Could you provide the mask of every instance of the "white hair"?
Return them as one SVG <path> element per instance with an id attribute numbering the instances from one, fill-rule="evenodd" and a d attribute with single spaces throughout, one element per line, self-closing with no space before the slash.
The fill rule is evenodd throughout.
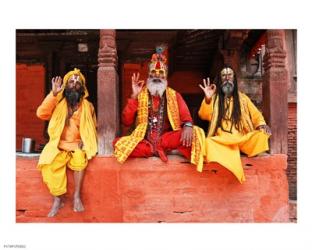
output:
<path id="1" fill-rule="evenodd" d="M 158 78 L 156 79 L 161 81 L 159 82 L 154 82 L 155 78 L 153 78 L 149 77 L 147 80 L 147 88 L 152 96 L 158 96 L 162 97 L 162 96 L 165 91 L 167 87 L 167 80 L 165 79 L 160 79 Z"/>

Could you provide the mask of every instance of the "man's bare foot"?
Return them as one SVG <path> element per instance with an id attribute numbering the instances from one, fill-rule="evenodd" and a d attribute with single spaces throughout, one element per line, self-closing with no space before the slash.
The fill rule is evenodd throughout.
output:
<path id="1" fill-rule="evenodd" d="M 84 207 L 81 200 L 79 196 L 75 197 L 74 196 L 73 205 L 73 211 L 76 212 L 80 212 L 84 211 Z"/>
<path id="2" fill-rule="evenodd" d="M 61 197 L 54 197 L 54 199 L 52 207 L 48 215 L 48 217 L 53 217 L 58 213 L 59 209 L 63 207 L 64 205 L 63 201 L 62 201 Z"/>

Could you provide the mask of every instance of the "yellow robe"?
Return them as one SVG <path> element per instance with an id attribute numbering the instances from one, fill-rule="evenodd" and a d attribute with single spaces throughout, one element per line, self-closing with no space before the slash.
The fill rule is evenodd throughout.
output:
<path id="1" fill-rule="evenodd" d="M 206 141 L 206 147 L 205 160 L 208 162 L 216 162 L 225 167 L 233 173 L 241 184 L 245 179 L 244 173 L 240 157 L 240 150 L 250 157 L 254 156 L 269 149 L 268 142 L 269 135 L 260 130 L 255 130 L 258 126 L 266 124 L 264 119 L 261 113 L 247 96 L 239 91 L 239 95 L 241 110 L 241 124 L 243 128 L 241 132 L 236 129 L 229 120 L 222 120 L 222 124 L 224 129 L 229 131 L 232 126 L 232 133 L 225 132 L 220 128 L 216 128 L 218 113 L 218 100 L 216 96 L 214 96 L 208 105 L 203 99 L 200 109 L 198 113 L 200 118 L 204 120 L 210 121 L 210 124 Z M 229 102 L 229 107 L 227 117 L 231 117 L 231 112 L 233 105 L 233 98 L 231 98 Z"/>
<path id="2" fill-rule="evenodd" d="M 85 83 L 85 79 L 80 70 L 75 68 L 74 70 L 69 72 L 64 76 L 62 89 L 57 96 L 53 96 L 52 90 L 43 102 L 38 108 L 36 113 L 39 118 L 45 120 L 50 120 L 48 128 L 49 141 L 45 146 L 40 156 L 37 168 L 41 170 L 44 182 L 46 183 L 52 195 L 57 196 L 66 193 L 67 180 L 66 173 L 66 166 L 75 171 L 81 171 L 88 165 L 88 160 L 95 156 L 97 152 L 97 143 L 96 118 L 93 105 L 87 100 L 88 92 Z M 68 112 L 67 102 L 63 95 L 64 90 L 70 77 L 75 74 L 80 75 L 85 92 L 77 112 L 79 115 L 75 113 L 69 120 L 70 126 L 65 127 L 65 123 Z M 78 148 L 78 140 L 83 142 L 82 150 Z"/>
<path id="3" fill-rule="evenodd" d="M 54 97 L 51 92 L 45 99 L 42 104 L 38 107 L 37 112 L 37 116 L 41 119 L 50 120 L 48 128 L 49 142 L 45 146 L 40 156 L 38 164 L 38 169 L 43 165 L 51 163 L 60 151 L 58 147 L 65 126 L 65 122 L 67 115 L 67 103 L 65 97 L 59 102 L 60 97 Z M 83 142 L 83 149 L 86 153 L 88 159 L 91 159 L 97 152 L 97 141 L 96 124 L 96 120 L 93 105 L 84 98 L 81 102 L 80 129 L 80 135 Z"/>
<path id="4" fill-rule="evenodd" d="M 59 102 L 59 98 L 53 96 L 52 91 L 44 100 L 37 110 L 37 116 L 41 119 L 46 120 L 50 120 L 48 133 L 49 132 L 50 139 L 40 156 L 38 166 L 37 166 L 41 171 L 44 183 L 46 183 L 52 196 L 58 196 L 67 192 L 67 187 L 66 166 L 75 171 L 81 171 L 86 168 L 89 159 L 95 155 L 97 149 L 96 138 L 96 119 L 93 105 L 85 99 L 82 102 L 80 107 L 72 116 L 69 120 L 70 126 L 65 126 L 65 121 L 67 113 L 67 106 L 65 98 Z M 78 144 L 81 139 L 84 143 L 83 150 L 79 149 Z"/>

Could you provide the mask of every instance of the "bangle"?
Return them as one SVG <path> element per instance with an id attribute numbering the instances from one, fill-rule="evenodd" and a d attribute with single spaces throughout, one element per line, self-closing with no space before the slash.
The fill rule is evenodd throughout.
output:
<path id="1" fill-rule="evenodd" d="M 185 122 L 183 126 L 183 127 L 187 126 L 188 127 L 193 127 L 193 124 L 190 122 Z"/>

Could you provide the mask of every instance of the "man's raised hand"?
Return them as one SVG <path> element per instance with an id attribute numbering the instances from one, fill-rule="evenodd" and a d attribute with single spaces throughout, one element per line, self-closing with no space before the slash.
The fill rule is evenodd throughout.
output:
<path id="1" fill-rule="evenodd" d="M 144 86 L 144 80 L 139 80 L 140 75 L 139 73 L 135 74 L 135 72 L 132 76 L 132 93 L 131 98 L 133 99 L 137 99 L 137 98 L 139 94 L 142 90 Z"/>
<path id="2" fill-rule="evenodd" d="M 203 79 L 203 85 L 199 84 L 199 87 L 204 91 L 205 95 L 205 97 L 206 103 L 210 103 L 212 96 L 215 94 L 216 90 L 216 85 L 212 83 L 213 84 L 210 84 L 210 80 L 208 76 L 207 81 L 205 80 L 207 79 Z"/>
<path id="3" fill-rule="evenodd" d="M 62 89 L 62 78 L 59 76 L 55 76 L 57 77 L 53 77 L 51 83 L 52 81 L 52 91 L 54 96 L 56 96 Z"/>

